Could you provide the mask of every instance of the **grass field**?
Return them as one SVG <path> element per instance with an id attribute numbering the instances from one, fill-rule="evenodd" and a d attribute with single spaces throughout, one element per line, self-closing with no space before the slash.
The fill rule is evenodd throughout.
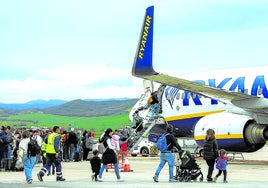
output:
<path id="1" fill-rule="evenodd" d="M 127 126 L 131 124 L 127 113 L 119 115 L 113 116 L 90 117 L 63 116 L 47 114 L 39 113 L 34 113 L 32 114 L 24 114 L 12 116 L 9 116 L 5 118 L 1 118 L 0 124 L 5 126 L 9 125 L 15 128 L 20 127 L 24 127 L 28 128 L 32 127 L 45 128 L 43 127 L 51 128 L 56 125 L 68 130 L 72 127 L 76 129 L 86 130 L 93 131 L 98 135 L 104 130 L 108 128 L 112 128 L 113 130 Z"/>

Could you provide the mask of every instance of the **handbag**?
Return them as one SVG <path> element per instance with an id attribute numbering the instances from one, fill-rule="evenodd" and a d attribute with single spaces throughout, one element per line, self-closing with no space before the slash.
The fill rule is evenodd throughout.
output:
<path id="1" fill-rule="evenodd" d="M 16 160 L 15 169 L 18 171 L 20 171 L 24 169 L 24 165 L 23 162 L 18 159 Z"/>

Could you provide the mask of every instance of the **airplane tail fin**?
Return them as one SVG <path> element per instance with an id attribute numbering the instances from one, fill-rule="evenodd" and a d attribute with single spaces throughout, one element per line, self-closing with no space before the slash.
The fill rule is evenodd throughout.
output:
<path id="1" fill-rule="evenodd" d="M 140 41 L 139 41 L 135 57 L 132 69 L 132 75 L 134 76 L 141 77 L 149 75 L 153 75 L 157 74 L 154 70 L 152 66 L 152 62 L 153 44 L 153 28 L 154 10 L 154 6 L 149 6 L 146 10 L 145 16 L 142 28 L 140 37 Z"/>

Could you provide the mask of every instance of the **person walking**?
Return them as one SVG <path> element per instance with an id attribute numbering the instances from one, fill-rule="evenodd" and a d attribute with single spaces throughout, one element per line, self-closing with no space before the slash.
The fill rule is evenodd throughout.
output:
<path id="1" fill-rule="evenodd" d="M 227 159 L 226 150 L 222 149 L 219 152 L 220 155 L 217 160 L 216 165 L 216 169 L 218 169 L 218 174 L 214 177 L 213 181 L 216 182 L 218 177 L 222 174 L 223 171 L 224 178 L 223 183 L 228 183 L 227 179 L 226 181 L 227 175 Z"/>
<path id="2" fill-rule="evenodd" d="M 93 153 L 93 158 L 90 159 L 90 161 L 92 172 L 93 173 L 92 176 L 92 181 L 98 181 L 98 178 L 97 178 L 99 174 L 101 166 L 101 161 L 100 157 L 98 157 L 99 152 L 98 150 L 94 150 Z"/>
<path id="3" fill-rule="evenodd" d="M 116 154 L 114 150 L 117 148 L 111 144 L 111 140 L 113 133 L 111 128 L 108 128 L 105 132 L 104 136 L 100 139 L 100 142 L 103 143 L 105 150 L 103 154 L 102 155 L 102 162 L 103 164 L 100 170 L 100 171 L 99 175 L 97 179 L 101 182 L 103 181 L 102 176 L 105 168 L 106 170 L 106 165 L 112 163 L 114 166 L 117 179 L 117 181 L 123 181 L 120 176 L 119 172 L 119 168 Z"/>
<path id="4" fill-rule="evenodd" d="M 26 182 L 29 184 L 31 184 L 33 180 L 32 175 L 32 171 L 37 161 L 37 157 L 36 154 L 30 154 L 29 147 L 28 148 L 30 140 L 35 138 L 30 138 L 30 134 L 27 130 L 22 133 L 22 139 L 19 144 L 19 150 L 21 150 L 23 151 L 23 155 L 22 157 L 24 166 L 24 170 L 26 178 Z M 40 147 L 42 146 L 40 145 L 39 145 Z"/>
<path id="5" fill-rule="evenodd" d="M 173 175 L 174 165 L 174 156 L 172 152 L 172 150 L 175 146 L 180 152 L 181 148 L 180 146 L 177 142 L 173 134 L 172 135 L 173 129 L 172 125 L 169 125 L 169 123 L 166 127 L 166 132 L 165 137 L 166 135 L 167 150 L 160 153 L 160 162 L 158 167 L 155 172 L 153 179 L 155 182 L 159 182 L 158 178 L 160 173 L 166 162 L 168 163 L 169 167 L 169 182 L 174 182 L 177 180 L 175 180 Z"/>
<path id="6" fill-rule="evenodd" d="M 215 161 L 218 156 L 218 147 L 215 136 L 215 133 L 213 129 L 208 129 L 206 132 L 206 137 L 205 137 L 203 149 L 204 149 L 204 158 L 208 166 L 208 170 L 207 179 L 208 182 L 212 182 L 212 176 L 214 168 Z"/>
<path id="7" fill-rule="evenodd" d="M 60 152 L 60 127 L 56 126 L 54 126 L 53 129 L 53 133 L 51 133 L 48 137 L 46 152 L 46 163 L 41 169 L 37 175 L 38 179 L 42 182 L 43 180 L 43 176 L 48 173 L 49 170 L 52 164 L 54 163 L 56 168 L 56 181 L 65 181 L 65 178 L 63 178 L 62 173 L 61 157 Z"/>

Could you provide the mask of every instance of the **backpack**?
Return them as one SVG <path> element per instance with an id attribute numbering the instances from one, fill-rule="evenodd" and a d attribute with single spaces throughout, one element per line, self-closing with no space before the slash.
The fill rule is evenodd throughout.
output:
<path id="1" fill-rule="evenodd" d="M 62 139 L 62 143 L 66 143 L 66 141 L 67 141 L 69 137 L 69 133 L 65 133 Z"/>
<path id="2" fill-rule="evenodd" d="M 106 150 L 108 147 L 106 149 L 103 142 L 107 140 L 106 139 L 105 132 L 103 132 L 100 137 L 99 140 L 98 150 L 100 154 L 103 154 Z"/>
<path id="3" fill-rule="evenodd" d="M 156 146 L 160 152 L 164 152 L 168 150 L 168 144 L 167 146 L 166 136 L 170 133 L 161 135 L 157 141 Z"/>
<path id="4" fill-rule="evenodd" d="M 102 144 L 105 138 L 105 132 L 103 132 L 99 138 L 99 140 L 98 140 L 100 144 Z"/>
<path id="5" fill-rule="evenodd" d="M 38 144 L 36 139 L 31 137 L 30 136 L 30 140 L 28 144 L 28 149 L 27 153 L 28 157 L 36 156 L 36 155 L 40 153 L 41 149 L 41 148 Z"/>

